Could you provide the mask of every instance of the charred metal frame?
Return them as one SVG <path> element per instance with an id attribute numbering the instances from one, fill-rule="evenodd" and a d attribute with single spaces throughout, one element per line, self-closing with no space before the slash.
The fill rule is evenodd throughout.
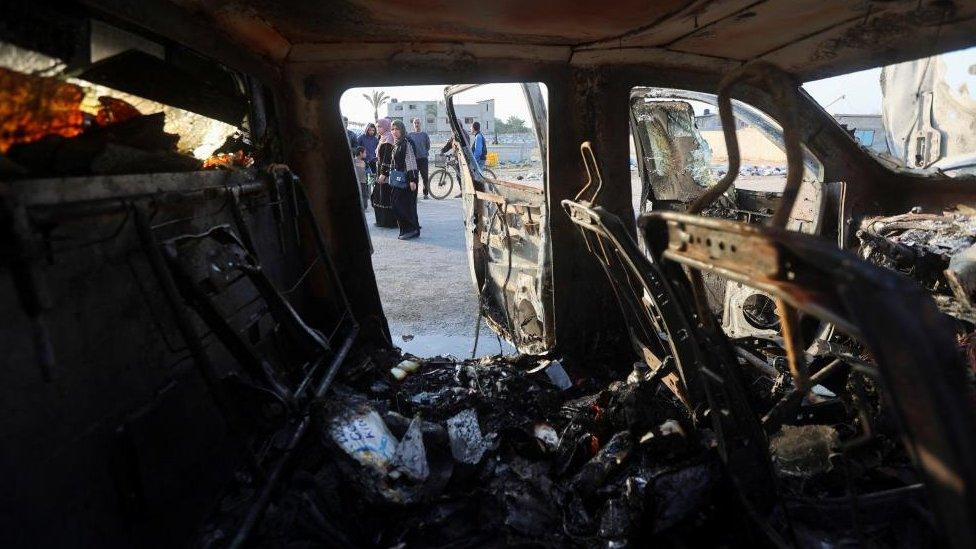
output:
<path id="1" fill-rule="evenodd" d="M 626 181 L 626 106 L 629 90 L 636 85 L 669 85 L 693 90 L 714 91 L 720 74 L 738 65 L 736 61 L 629 46 L 651 27 L 603 42 L 575 47 L 464 43 L 371 43 L 285 44 L 285 50 L 269 48 L 266 42 L 232 35 L 232 28 L 211 25 L 206 18 L 170 1 L 158 0 L 136 3 L 112 0 L 85 0 L 81 3 L 111 17 L 209 54 L 258 78 L 272 90 L 282 125 L 269 131 L 281 136 L 291 164 L 310 185 L 309 205 L 322 220 L 324 233 L 313 237 L 336 258 L 336 270 L 351 298 L 352 316 L 364 326 L 362 339 L 373 345 L 391 344 L 372 274 L 366 233 L 358 207 L 358 191 L 351 170 L 336 169 L 348 162 L 348 150 L 337 113 L 341 93 L 348 87 L 381 83 L 426 84 L 447 79 L 474 82 L 531 80 L 547 83 L 555 137 L 551 143 L 550 206 L 573 196 L 583 181 L 575 161 L 574 144 L 590 138 L 603 153 L 599 161 L 609 181 Z M 903 211 L 921 203 L 937 205 L 972 201 L 976 193 L 971 182 L 892 172 L 859 152 L 853 143 L 838 145 L 843 131 L 823 113 L 800 112 L 799 126 L 803 139 L 821 145 L 815 153 L 829 162 L 828 181 L 850 181 L 842 198 L 837 223 L 840 242 L 864 213 Z M 552 215 L 553 251 L 553 298 L 559 350 L 574 354 L 604 354 L 618 345 L 606 335 L 619 332 L 612 295 L 600 275 L 599 266 L 583 254 L 570 219 Z M 841 42 L 809 68 L 795 61 L 787 68 L 808 77 L 867 67 L 866 63 L 904 59 L 907 53 L 933 53 L 973 44 L 972 24 L 952 23 L 937 40 L 913 43 L 884 56 L 885 43 L 872 50 L 861 40 Z M 610 185 L 601 200 L 606 210 L 620 217 L 624 233 L 634 235 L 628 186 Z M 775 114 L 777 109 L 760 90 L 740 90 L 751 103 Z M 863 21 L 846 22 L 838 31 L 871 30 L 875 20 L 865 16 Z M 236 30 L 271 28 L 258 16 Z M 806 49 L 812 55 L 823 53 L 802 40 L 788 50 Z M 699 2 L 675 15 L 687 17 Z M 327 375 L 318 386 L 324 391 L 331 379 Z M 786 59 L 781 51 L 773 51 L 770 58 Z M 913 336 L 924 341 L 924 332 Z"/>
<path id="2" fill-rule="evenodd" d="M 112 20 L 146 30 L 215 57 L 231 67 L 254 76 L 271 90 L 282 124 L 280 131 L 290 163 L 310 185 L 310 200 L 323 222 L 324 236 L 351 297 L 354 314 L 364 328 L 364 337 L 375 344 L 391 344 L 371 271 L 367 236 L 352 204 L 355 194 L 354 176 L 332 168 L 348 160 L 341 138 L 341 120 L 335 114 L 342 91 L 350 87 L 388 83 L 423 84 L 448 80 L 458 82 L 543 81 L 550 90 L 550 112 L 559 136 L 550 146 L 552 159 L 573 159 L 575 144 L 590 138 L 601 152 L 604 172 L 613 179 L 626 175 L 626 99 L 633 86 L 670 86 L 689 90 L 714 91 L 720 75 L 739 66 L 740 60 L 649 47 L 643 42 L 662 28 L 687 36 L 708 33 L 716 25 L 725 32 L 735 26 L 735 14 L 747 9 L 728 11 L 713 2 L 695 2 L 650 25 L 638 28 L 614 38 L 575 44 L 571 42 L 523 44 L 462 39 L 446 41 L 412 31 L 417 38 L 359 43 L 351 49 L 347 43 L 292 43 L 258 15 L 263 8 L 229 19 L 207 7 L 194 12 L 164 1 L 150 0 L 135 7 L 116 0 L 83 0 L 82 4 Z M 918 7 L 898 5 L 869 7 L 863 18 L 851 19 L 819 36 L 811 36 L 759 55 L 806 79 L 862 68 L 879 59 L 882 47 L 889 62 L 972 44 L 970 6 L 953 3 Z M 601 276 L 584 260 L 574 258 L 575 238 L 563 242 L 561 232 L 574 232 L 558 215 L 553 220 L 553 298 L 560 350 L 576 353 L 608 350 L 612 330 L 580 325 L 573 317 L 591 313 L 605 318 L 612 313 L 612 298 L 590 279 Z M 555 162 L 550 167 L 550 209 L 573 195 L 582 183 L 570 162 Z M 842 172 L 864 171 L 863 160 L 850 161 L 856 144 L 844 150 L 829 150 Z M 615 190 L 602 203 L 627 222 L 630 199 Z M 800 121 L 805 138 L 820 132 L 838 137 L 843 131 L 807 117 Z M 923 32 L 939 39 L 906 45 L 900 38 L 917 18 Z M 876 197 L 858 190 L 846 200 L 853 210 L 876 207 Z M 916 190 L 904 189 L 881 200 L 896 202 L 917 200 Z M 584 309 L 567 302 L 582 291 L 597 298 Z M 754 25 L 780 13 L 774 9 L 750 20 Z M 909 177 L 908 186 L 932 183 L 923 177 Z M 772 113 L 767 101 L 749 102 Z M 830 180 L 854 180 L 845 175 Z"/>
<path id="3" fill-rule="evenodd" d="M 218 225 L 203 233 L 180 236 L 158 243 L 145 213 L 136 218 L 143 245 L 150 257 L 158 280 L 164 288 L 181 330 L 202 370 L 206 372 L 214 397 L 225 411 L 228 404 L 214 384 L 212 368 L 184 309 L 183 300 L 200 316 L 255 381 L 264 380 L 264 389 L 278 397 L 289 411 L 287 423 L 279 431 L 287 442 L 277 450 L 277 458 L 265 467 L 269 459 L 250 455 L 250 465 L 262 481 L 229 546 L 240 547 L 246 542 L 270 501 L 273 492 L 310 425 L 310 404 L 327 393 L 356 340 L 360 328 L 348 313 L 349 305 L 331 258 L 323 245 L 318 226 L 306 200 L 302 201 L 318 251 L 309 268 L 321 261 L 329 274 L 334 291 L 345 305 L 345 311 L 335 328 L 336 334 L 346 325 L 346 332 L 338 348 L 333 348 L 327 338 L 304 322 L 285 297 L 264 274 L 239 203 L 240 187 L 227 187 L 226 192 L 240 237 L 226 225 Z M 307 350 L 317 350 L 318 356 L 301 366 L 303 377 L 292 387 L 278 377 L 267 363 L 230 323 L 228 318 L 216 306 L 211 297 L 192 277 L 180 261 L 179 247 L 181 243 L 208 239 L 238 249 L 237 261 L 225 266 L 240 271 L 240 277 L 249 279 L 267 304 L 269 313 L 295 341 L 303 341 Z M 289 194 L 293 199 L 296 239 L 300 236 L 297 207 L 300 182 L 289 174 L 276 174 L 287 176 L 270 178 L 268 185 L 276 189 L 269 192 L 275 200 L 274 216 L 278 229 L 278 241 L 284 251 L 282 196 L 279 186 L 290 187 Z M 327 362 L 326 372 L 320 372 L 322 365 Z"/>
<path id="4" fill-rule="evenodd" d="M 359 327 L 349 310 L 348 301 L 299 180 L 289 173 L 278 170 L 269 175 L 250 172 L 214 172 L 28 180 L 0 184 L 5 197 L 18 205 L 23 225 L 23 249 L 17 252 L 27 267 L 43 258 L 44 243 L 34 234 L 38 229 L 34 224 L 56 223 L 107 215 L 124 215 L 124 219 L 108 238 L 116 238 L 129 223 L 136 235 L 136 247 L 144 252 L 177 328 L 234 444 L 233 448 L 258 481 L 259 489 L 236 536 L 245 540 L 269 501 L 271 493 L 308 428 L 308 403 L 325 395 L 357 340 Z M 241 272 L 254 284 L 284 328 L 319 350 L 317 359 L 305 367 L 303 377 L 289 387 L 283 401 L 289 420 L 280 428 L 287 443 L 260 456 L 245 442 L 252 434 L 238 419 L 234 403 L 221 385 L 217 365 L 211 357 L 185 300 L 185 296 L 242 365 L 258 366 L 250 370 L 259 385 L 263 382 L 261 358 L 241 339 L 209 301 L 208 297 L 180 266 L 176 249 L 181 242 L 213 238 L 242 251 Z M 243 211 L 242 198 L 267 197 L 277 243 L 299 244 L 307 236 L 315 249 L 298 283 L 302 283 L 317 263 L 325 275 L 322 285 L 329 287 L 335 300 L 345 308 L 328 340 L 299 317 L 286 297 L 264 273 Z M 205 202 L 224 202 L 221 210 L 228 209 L 240 235 L 234 233 L 229 225 L 219 225 L 202 235 L 196 234 L 160 242 L 156 234 L 175 222 L 187 222 L 186 217 L 153 225 L 153 215 L 169 206 L 192 207 Z M 285 204 L 294 216 L 293 226 L 285 226 Z M 267 381 L 269 394 L 284 385 Z M 39 361 L 55 366 L 52 358 L 39 355 Z M 54 383 L 58 381 L 57 370 L 52 371 Z M 15 218 L 4 215 L 4 220 L 12 223 Z"/>
<path id="5" fill-rule="evenodd" d="M 976 511 L 976 429 L 969 403 L 963 393 L 965 368 L 955 347 L 951 328 L 940 314 L 930 296 L 913 282 L 894 273 L 869 264 L 819 238 L 770 227 L 758 227 L 678 213 L 661 213 L 642 216 L 640 223 L 656 262 L 680 264 L 695 270 L 716 273 L 770 293 L 793 308 L 834 324 L 839 330 L 861 341 L 877 361 L 890 404 L 898 413 L 905 431 L 905 445 L 925 476 L 932 502 L 950 539 L 955 547 L 970 547 L 976 540 L 976 531 L 969 519 Z M 810 385 L 797 380 L 796 385 L 803 393 Z"/>
<path id="6" fill-rule="evenodd" d="M 769 293 L 775 297 L 795 390 L 775 405 L 766 418 L 767 428 L 777 427 L 781 409 L 797 403 L 813 384 L 806 368 L 797 312 L 802 311 L 828 323 L 864 344 L 878 362 L 889 402 L 897 412 L 905 430 L 905 445 L 924 474 L 932 501 L 951 542 L 960 548 L 976 543 L 976 532 L 962 517 L 976 514 L 976 500 L 972 488 L 976 479 L 976 426 L 962 390 L 964 367 L 955 348 L 951 328 L 936 308 L 930 296 L 913 283 L 889 271 L 874 267 L 816 237 L 785 231 L 784 227 L 795 201 L 803 170 L 801 145 L 791 81 L 775 67 L 752 64 L 728 75 L 719 86 L 720 113 L 731 163 L 726 177 L 692 204 L 687 214 L 665 212 L 642 215 L 640 222 L 646 242 L 656 262 L 685 264 L 694 289 L 703 272 L 718 274 Z M 745 78 L 765 79 L 774 97 L 779 97 L 788 164 L 787 186 L 770 227 L 759 227 L 690 215 L 701 211 L 731 186 L 738 174 L 738 150 L 729 94 L 730 85 Z M 837 360 L 815 376 L 838 365 Z"/>

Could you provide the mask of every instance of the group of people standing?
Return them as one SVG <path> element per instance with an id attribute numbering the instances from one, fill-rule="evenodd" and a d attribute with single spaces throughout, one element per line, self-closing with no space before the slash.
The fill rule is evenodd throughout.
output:
<path id="1" fill-rule="evenodd" d="M 429 168 L 430 136 L 422 130 L 420 118 L 412 119 L 413 131 L 408 133 L 402 121 L 383 118 L 367 125 L 361 136 L 348 129 L 348 118 L 342 117 L 353 155 L 362 166 L 363 181 L 368 177 L 374 177 L 376 182 L 368 199 L 373 206 L 377 227 L 399 227 L 399 239 L 407 240 L 419 237 L 421 228 L 417 211 L 418 190 L 423 182 L 423 198 L 428 199 L 430 195 Z M 479 168 L 484 169 L 487 155 L 487 146 L 478 121 L 473 121 L 471 129 L 471 141 L 461 145 L 470 148 Z M 453 147 L 453 137 L 441 151 L 446 152 Z"/>
<path id="2" fill-rule="evenodd" d="M 373 206 L 377 225 L 383 227 L 399 226 L 399 239 L 407 240 L 419 237 L 421 228 L 417 211 L 418 188 L 422 179 L 425 199 L 429 197 L 429 163 L 430 137 L 421 128 L 421 121 L 415 118 L 412 122 L 414 132 L 408 133 L 402 121 L 383 118 L 367 125 L 363 134 L 358 137 L 347 129 L 354 154 L 363 162 L 367 176 L 375 177 L 376 182 L 369 200 Z"/>

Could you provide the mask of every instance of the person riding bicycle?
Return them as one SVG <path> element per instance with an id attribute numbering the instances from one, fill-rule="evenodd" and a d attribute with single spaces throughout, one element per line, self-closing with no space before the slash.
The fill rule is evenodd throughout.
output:
<path id="1" fill-rule="evenodd" d="M 456 157 L 457 155 L 455 148 L 454 150 L 455 137 L 452 135 L 442 148 L 440 152 L 445 156 L 445 166 L 450 166 L 454 169 L 458 184 L 458 194 L 453 198 L 461 198 L 463 190 L 463 179 L 461 178 L 460 167 Z"/>

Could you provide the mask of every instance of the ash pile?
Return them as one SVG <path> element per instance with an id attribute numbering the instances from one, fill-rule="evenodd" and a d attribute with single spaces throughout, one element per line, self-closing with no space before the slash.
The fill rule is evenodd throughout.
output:
<path id="1" fill-rule="evenodd" d="M 642 365 L 603 380 L 569 371 L 560 362 L 529 357 L 500 357 L 463 361 L 441 357 L 424 360 L 394 356 L 378 360 L 343 380 L 315 407 L 311 436 L 290 479 L 283 483 L 250 540 L 254 546 L 301 544 L 350 547 L 472 547 L 517 545 L 618 547 L 651 544 L 663 540 L 712 545 L 741 541 L 742 519 L 707 432 L 693 431 L 685 407 Z M 224 546 L 251 493 L 244 482 L 237 493 L 228 494 L 221 506 L 223 518 L 210 525 L 210 545 Z"/>

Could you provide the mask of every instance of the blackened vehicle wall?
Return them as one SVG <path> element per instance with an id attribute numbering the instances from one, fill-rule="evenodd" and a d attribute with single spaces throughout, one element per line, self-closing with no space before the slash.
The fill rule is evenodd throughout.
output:
<path id="1" fill-rule="evenodd" d="M 27 295 L 9 261 L 0 272 L 0 359 L 4 372 L 0 392 L 0 471 L 0 544 L 7 546 L 184 546 L 214 502 L 217 492 L 263 434 L 262 400 L 231 379 L 248 378 L 212 333 L 190 312 L 191 330 L 200 335 L 207 355 L 224 382 L 233 407 L 230 419 L 219 409 L 185 341 L 139 237 L 136 208 L 140 208 L 160 241 L 179 234 L 200 232 L 217 224 L 235 225 L 224 186 L 243 183 L 259 189 L 241 197 L 243 214 L 266 272 L 278 288 L 291 288 L 305 268 L 306 259 L 296 244 L 294 224 L 278 224 L 270 183 L 224 171 L 18 182 L 4 187 L 7 198 L 16 197 L 29 219 L 28 233 L 3 236 L 29 240 L 28 253 L 6 259 L 27 262 L 45 307 L 37 319 L 29 319 L 20 303 Z M 76 191 L 86 186 L 117 189 L 93 203 L 45 191 L 57 188 Z M 291 296 L 301 312 L 316 309 L 325 317 L 333 304 L 310 300 L 303 285 Z M 54 357 L 46 381 L 34 345 L 49 342 Z M 245 288 L 234 298 L 245 304 L 256 296 Z M 39 324 L 50 334 L 47 339 L 36 335 Z M 165 194 L 156 191 L 161 185 L 173 190 Z M 285 215 L 295 214 L 286 201 Z"/>

